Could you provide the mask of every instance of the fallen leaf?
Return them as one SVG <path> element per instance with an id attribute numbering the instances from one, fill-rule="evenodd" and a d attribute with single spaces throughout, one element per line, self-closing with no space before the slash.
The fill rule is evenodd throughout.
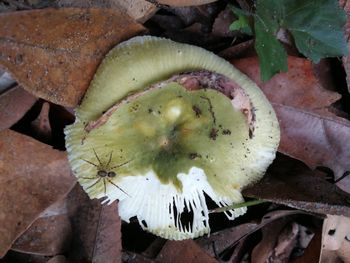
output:
<path id="1" fill-rule="evenodd" d="M 121 220 L 118 214 L 118 205 L 116 201 L 113 204 L 102 207 L 95 244 L 95 247 L 93 257 L 93 262 L 99 263 L 112 262 L 110 263 L 117 262 L 115 263 L 121 262 L 121 248 L 122 250 L 121 241 L 121 234 L 120 230 L 121 226 Z"/>
<path id="2" fill-rule="evenodd" d="M 24 253 L 43 255 L 50 256 L 61 254 L 68 251 L 72 236 L 72 227 L 71 225 L 67 207 L 75 204 L 68 204 L 67 197 L 55 203 L 45 210 L 35 221 L 15 242 L 10 249 Z"/>
<path id="3" fill-rule="evenodd" d="M 73 1 L 69 0 L 58 0 L 57 3 L 58 7 L 70 7 L 91 8 L 95 7 L 100 8 L 109 8 L 116 9 L 125 13 L 132 18 L 138 22 L 143 23 L 147 21 L 151 17 L 152 17 L 157 10 L 157 7 L 149 1 L 143 0 L 93 0 L 95 1 L 77 0 Z"/>
<path id="4" fill-rule="evenodd" d="M 153 2 L 156 4 L 166 5 L 173 6 L 193 6 L 202 5 L 210 3 L 217 1 L 218 0 L 151 0 L 151 2 Z"/>
<path id="5" fill-rule="evenodd" d="M 314 168 L 318 166 L 330 167 L 334 172 L 336 179 L 340 178 L 346 171 L 350 171 L 350 122 L 340 118 L 334 117 L 325 117 L 295 108 L 277 104 L 272 104 L 277 113 L 279 119 L 282 135 L 279 150 L 280 151 L 305 162 L 309 167 Z M 350 188 L 341 187 L 345 191 L 350 192 Z"/>
<path id="6" fill-rule="evenodd" d="M 251 262 L 254 263 L 277 262 L 288 262 L 285 260 L 282 261 L 274 259 L 274 249 L 277 244 L 278 240 L 282 230 L 290 223 L 291 218 L 281 218 L 283 219 L 276 220 L 273 225 L 265 226 L 262 230 L 262 239 L 254 249 L 253 249 L 251 257 L 252 257 Z M 295 234 L 293 239 L 295 242 Z M 293 249 L 294 244 L 292 244 Z M 288 256 L 289 259 L 290 252 Z"/>
<path id="7" fill-rule="evenodd" d="M 112 262 L 110 263 L 121 262 L 122 253 L 121 252 L 121 231 L 120 233 L 121 222 L 118 213 L 116 202 L 108 206 L 102 206 L 99 200 L 90 200 L 86 194 L 78 184 L 67 197 L 68 199 L 68 204 L 78 204 L 70 208 L 74 210 L 70 212 L 73 229 L 73 238 L 70 251 L 68 258 L 69 262 Z"/>
<path id="8" fill-rule="evenodd" d="M 350 218 L 348 217 L 327 215 L 327 217 L 324 222 L 323 228 L 322 239 L 322 245 L 321 258 L 320 262 L 325 263 L 341 262 L 348 263 L 350 262 Z"/>
<path id="9" fill-rule="evenodd" d="M 183 263 L 185 259 L 187 263 L 193 263 L 197 262 L 206 263 L 214 263 L 218 261 L 211 257 L 207 254 L 192 240 L 185 240 L 183 241 L 167 241 L 163 248 L 159 254 L 156 259 L 157 262 L 168 263 Z"/>
<path id="10" fill-rule="evenodd" d="M 349 203 L 350 199 L 350 195 L 337 187 L 337 186 L 326 181 L 319 172 L 314 172 L 310 170 L 302 163 L 294 159 L 278 155 L 276 159 L 267 171 L 267 173 L 261 181 L 243 191 L 244 196 L 267 200 L 274 203 L 283 204 L 295 208 L 319 214 L 328 214 L 350 216 L 350 208 Z"/>
<path id="11" fill-rule="evenodd" d="M 208 237 L 202 237 L 195 240 L 198 245 L 211 256 L 215 257 L 215 254 L 220 254 L 229 249 L 233 247 L 243 240 L 248 236 L 259 230 L 265 226 L 277 221 L 282 218 L 287 218 L 292 215 L 305 214 L 305 212 L 296 210 L 275 210 L 277 211 L 270 212 L 264 215 L 260 222 L 251 222 L 238 225 L 228 229 L 223 230 L 213 233 Z M 213 251 L 215 247 L 216 251 Z"/>
<path id="12" fill-rule="evenodd" d="M 56 256 L 47 261 L 47 263 L 66 263 L 68 262 L 65 256 L 61 255 L 57 255 L 59 256 Z"/>
<path id="13" fill-rule="evenodd" d="M 4 130 L 9 128 L 22 118 L 25 114 L 34 104 L 38 99 L 32 95 L 18 86 L 13 88 L 0 95 L 0 131 Z"/>
<path id="14" fill-rule="evenodd" d="M 261 83 L 258 62 L 257 58 L 250 58 L 233 61 L 232 62 L 236 67 L 246 74 L 258 84 L 272 104 L 276 112 L 280 123 L 281 131 L 281 140 L 279 151 L 304 162 L 313 169 L 318 166 L 325 166 L 330 168 L 334 171 L 336 179 L 342 176 L 346 171 L 350 171 L 350 150 L 350 122 L 336 116 L 327 109 L 333 103 L 339 99 L 341 95 L 325 89 L 321 87 L 312 70 L 312 64 L 307 60 L 301 58 L 289 57 L 288 61 L 289 71 L 285 73 L 278 74 L 269 81 L 265 83 Z M 349 192 L 350 189 L 343 189 Z"/>
<path id="15" fill-rule="evenodd" d="M 0 258 L 4 255 L 11 246 L 14 241 L 24 232 L 45 209 L 69 192 L 75 183 L 75 179 L 70 175 L 70 168 L 66 157 L 66 153 L 54 150 L 49 146 L 41 143 L 29 137 L 17 133 L 10 130 L 5 130 L 0 132 L 0 235 Z"/>
<path id="16" fill-rule="evenodd" d="M 143 27 L 132 20 L 121 11 L 108 9 L 92 9 L 65 8 L 61 9 L 46 9 L 0 14 L 0 65 L 4 66 L 23 87 L 31 93 L 54 103 L 66 106 L 76 106 L 85 92 L 99 63 L 107 52 L 118 43 L 144 31 Z"/>
<path id="17" fill-rule="evenodd" d="M 321 249 L 321 230 L 319 229 L 317 229 L 312 239 L 308 245 L 305 249 L 303 254 L 299 257 L 296 258 L 291 261 L 291 263 L 302 263 L 319 262 L 320 253 Z"/>
<path id="18" fill-rule="evenodd" d="M 304 110 L 311 111 L 315 113 L 330 114 L 327 109 L 331 104 L 340 99 L 340 94 L 326 89 L 321 86 L 313 71 L 312 63 L 308 60 L 300 58 L 288 56 L 288 72 L 284 73 L 280 73 L 276 75 L 267 82 L 262 82 L 260 78 L 260 71 L 257 57 L 248 58 L 231 61 L 235 67 L 236 67 L 257 83 L 269 100 L 271 102 Z"/>

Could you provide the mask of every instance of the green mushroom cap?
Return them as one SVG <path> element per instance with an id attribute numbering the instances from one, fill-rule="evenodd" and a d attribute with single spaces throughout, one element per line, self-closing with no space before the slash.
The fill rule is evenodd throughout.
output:
<path id="1" fill-rule="evenodd" d="M 206 195 L 221 207 L 244 201 L 240 191 L 246 186 L 260 179 L 268 166 L 274 159 L 279 140 L 279 127 L 273 109 L 257 86 L 225 61 L 209 52 L 197 47 L 177 43 L 164 39 L 152 37 L 136 37 L 115 47 L 107 56 L 99 68 L 84 99 L 76 112 L 76 122 L 65 130 L 68 155 L 73 171 L 79 182 L 91 198 L 103 198 L 103 202 L 111 203 L 118 198 L 120 217 L 127 221 L 135 215 L 144 229 L 163 237 L 176 240 L 196 237 L 209 232 L 209 214 L 205 199 Z M 228 218 L 232 219 L 246 212 L 246 207 L 225 212 Z M 183 222 L 182 214 L 187 211 L 194 214 L 188 225 Z M 224 82 L 232 82 L 225 91 L 218 88 Z M 178 74 L 198 70 L 202 71 L 194 74 Z M 187 84 L 191 81 L 196 83 L 194 90 Z"/>

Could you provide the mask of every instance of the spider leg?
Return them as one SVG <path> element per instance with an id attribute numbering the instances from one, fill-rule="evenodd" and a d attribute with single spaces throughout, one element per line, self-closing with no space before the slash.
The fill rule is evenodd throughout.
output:
<path id="1" fill-rule="evenodd" d="M 80 177 L 78 178 L 87 179 L 98 179 L 95 177 Z"/>
<path id="2" fill-rule="evenodd" d="M 106 196 L 106 184 L 105 179 L 103 179 L 104 189 L 104 193 Z"/>
<path id="3" fill-rule="evenodd" d="M 121 191 L 127 195 L 127 196 L 132 197 L 127 193 L 121 188 L 110 180 L 108 179 L 106 179 L 107 181 L 116 187 Z"/>
<path id="4" fill-rule="evenodd" d="M 100 177 L 98 180 L 91 185 L 86 188 L 87 189 L 89 189 L 97 184 L 101 179 Z"/>
<path id="5" fill-rule="evenodd" d="M 113 152 L 112 150 L 109 157 L 109 160 L 106 166 L 107 167 L 108 167 L 111 161 Z"/>
<path id="6" fill-rule="evenodd" d="M 130 160 L 121 164 L 110 168 L 110 170 L 117 168 L 118 168 L 127 164 L 133 160 Z"/>
<path id="7" fill-rule="evenodd" d="M 103 166 L 100 159 L 99 158 L 94 148 L 93 149 L 94 154 L 100 165 L 101 166 Z"/>
<path id="8" fill-rule="evenodd" d="M 83 159 L 80 159 L 96 167 L 99 166 L 87 160 Z"/>

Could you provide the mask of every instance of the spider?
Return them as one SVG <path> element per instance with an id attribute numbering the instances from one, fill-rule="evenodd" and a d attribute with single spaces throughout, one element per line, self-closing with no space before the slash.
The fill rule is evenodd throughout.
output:
<path id="1" fill-rule="evenodd" d="M 128 161 L 113 167 L 109 167 L 112 157 L 113 150 L 110 154 L 108 162 L 106 164 L 102 163 L 95 150 L 93 149 L 94 154 L 99 164 L 98 165 L 90 161 L 82 159 L 84 161 L 96 167 L 97 168 L 97 172 L 95 176 L 96 177 L 79 177 L 83 179 L 88 179 L 92 180 L 97 179 L 94 183 L 86 188 L 87 189 L 88 189 L 98 184 L 102 179 L 103 183 L 105 196 L 106 194 L 106 181 L 110 183 L 111 184 L 130 197 L 130 195 L 128 194 L 121 188 L 110 179 L 113 178 L 117 176 L 117 173 L 113 171 L 112 170 L 123 166 L 130 162 L 130 160 Z"/>

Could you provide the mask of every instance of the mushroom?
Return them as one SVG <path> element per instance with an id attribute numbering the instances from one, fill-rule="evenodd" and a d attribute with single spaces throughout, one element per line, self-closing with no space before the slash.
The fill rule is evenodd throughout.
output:
<path id="1" fill-rule="evenodd" d="M 278 122 L 272 107 L 257 85 L 226 61 L 201 48 L 157 37 L 143 36 L 133 38 L 118 45 L 109 52 L 98 69 L 81 104 L 76 110 L 76 122 L 65 129 L 68 158 L 75 176 L 90 198 L 101 198 L 103 203 L 110 203 L 119 199 L 119 213 L 122 219 L 127 221 L 136 216 L 142 228 L 164 238 L 178 240 L 197 237 L 210 232 L 208 208 L 205 199 L 211 199 L 219 208 L 242 202 L 241 190 L 261 178 L 269 165 L 274 159 L 280 136 Z M 245 213 L 246 208 L 242 207 L 224 212 L 230 220 Z"/>

